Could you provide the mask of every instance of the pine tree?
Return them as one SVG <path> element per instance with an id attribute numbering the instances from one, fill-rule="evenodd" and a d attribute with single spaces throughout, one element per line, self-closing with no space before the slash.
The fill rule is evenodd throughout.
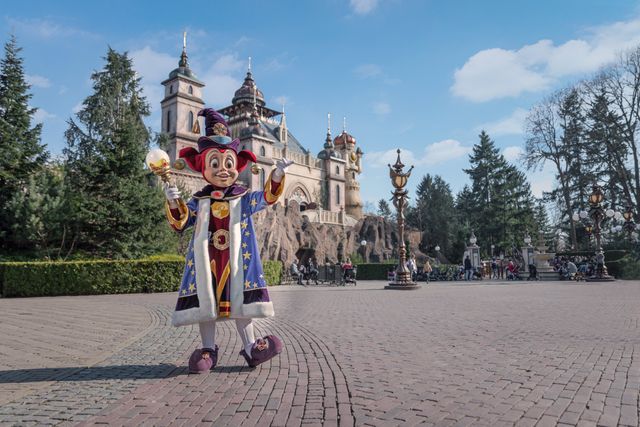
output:
<path id="1" fill-rule="evenodd" d="M 478 243 L 487 254 L 491 252 L 491 245 L 495 245 L 496 251 L 509 252 L 514 248 L 521 246 L 525 231 L 534 226 L 533 205 L 530 187 L 524 174 L 512 165 L 508 164 L 486 132 L 482 131 L 479 137 L 481 141 L 473 147 L 473 151 L 470 157 L 470 168 L 465 170 L 471 179 L 472 184 L 471 189 L 465 200 L 467 205 L 461 213 L 469 222 L 471 227 L 478 239 Z M 460 210 L 461 203 L 459 199 L 458 204 Z"/>
<path id="2" fill-rule="evenodd" d="M 94 93 L 84 100 L 82 109 L 76 114 L 76 120 L 70 119 L 66 134 L 67 146 L 64 151 L 66 158 L 66 171 L 67 206 L 73 231 L 72 246 L 99 256 L 112 258 L 135 257 L 167 249 L 168 242 L 167 229 L 162 218 L 163 198 L 158 187 L 150 185 L 152 181 L 143 167 L 144 159 L 150 143 L 150 132 L 143 122 L 143 118 L 149 115 L 149 106 L 141 93 L 140 82 L 136 76 L 130 58 L 109 48 L 104 68 L 92 74 Z"/>
<path id="3" fill-rule="evenodd" d="M 9 205 L 16 206 L 12 199 L 25 190 L 28 185 L 29 177 L 40 170 L 44 165 L 48 155 L 40 139 L 42 124 L 32 125 L 32 118 L 37 109 L 29 106 L 29 102 L 32 96 L 29 92 L 30 86 L 26 83 L 23 65 L 23 60 L 20 56 L 21 48 L 19 48 L 15 37 L 11 36 L 10 40 L 4 46 L 5 57 L 0 61 L 0 242 L 0 246 L 8 247 L 23 246 L 27 243 L 19 240 L 18 236 L 12 234 L 11 229 L 20 228 L 22 219 L 9 209 Z"/>
<path id="4" fill-rule="evenodd" d="M 392 219 L 392 212 L 388 203 L 385 199 L 380 199 L 378 203 L 378 205 L 377 214 L 382 217 L 388 220 Z"/>

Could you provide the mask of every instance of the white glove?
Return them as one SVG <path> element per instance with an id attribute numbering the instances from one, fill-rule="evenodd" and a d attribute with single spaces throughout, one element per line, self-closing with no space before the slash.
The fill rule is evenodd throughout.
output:
<path id="1" fill-rule="evenodd" d="M 276 161 L 276 168 L 274 172 L 274 178 L 279 181 L 285 175 L 286 171 L 290 165 L 294 163 L 292 160 L 289 160 L 283 157 L 282 159 Z"/>
<path id="2" fill-rule="evenodd" d="M 178 188 L 174 186 L 165 186 L 164 191 L 166 199 L 170 201 L 179 199 L 182 197 Z"/>

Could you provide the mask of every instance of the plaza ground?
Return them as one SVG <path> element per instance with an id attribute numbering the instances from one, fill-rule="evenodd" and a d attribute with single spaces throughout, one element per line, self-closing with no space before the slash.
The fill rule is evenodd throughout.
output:
<path id="1" fill-rule="evenodd" d="M 384 282 L 370 281 L 346 288 L 280 287 L 271 289 L 277 317 L 256 323 L 261 334 L 274 333 L 282 337 L 286 347 L 279 357 L 255 369 L 247 368 L 238 353 L 241 344 L 231 321 L 218 327 L 219 365 L 207 375 L 187 375 L 185 365 L 189 354 L 200 343 L 196 327 L 173 328 L 169 323 L 175 294 L 144 294 L 20 299 L 0 299 L 0 425 L 84 424 L 141 425 L 328 425 L 557 425 L 638 425 L 640 377 L 640 282 L 620 281 L 612 283 L 514 282 L 433 283 L 416 291 L 383 291 Z"/>

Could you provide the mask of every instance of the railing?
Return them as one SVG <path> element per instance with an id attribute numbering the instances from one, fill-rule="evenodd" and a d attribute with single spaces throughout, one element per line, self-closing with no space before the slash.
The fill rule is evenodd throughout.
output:
<path id="1" fill-rule="evenodd" d="M 283 149 L 273 147 L 273 154 L 274 158 L 278 158 L 287 157 L 287 159 L 294 161 L 294 163 L 302 165 L 314 167 L 321 168 L 322 166 L 321 160 L 317 159 L 309 154 L 304 154 L 296 152 L 287 151 L 286 156 L 284 156 Z"/>

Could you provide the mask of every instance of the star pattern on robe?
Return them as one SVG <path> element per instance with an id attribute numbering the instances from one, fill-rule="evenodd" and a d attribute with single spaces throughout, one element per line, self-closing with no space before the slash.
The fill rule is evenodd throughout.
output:
<path id="1" fill-rule="evenodd" d="M 251 257 L 251 253 L 247 251 L 243 253 L 243 256 L 245 260 L 249 260 Z"/>
<path id="2" fill-rule="evenodd" d="M 251 288 L 251 282 L 247 280 L 245 282 L 245 288 L 247 289 Z"/>
<path id="3" fill-rule="evenodd" d="M 193 265 L 193 260 L 189 259 L 187 263 L 187 265 L 190 269 Z"/>
<path id="4" fill-rule="evenodd" d="M 250 203 L 251 207 L 255 207 L 257 205 L 257 201 L 254 199 L 252 199 Z"/>
<path id="5" fill-rule="evenodd" d="M 192 283 L 188 286 L 190 287 L 188 288 L 190 292 L 194 292 L 196 288 L 195 289 L 195 285 L 196 284 Z"/>
<path id="6" fill-rule="evenodd" d="M 243 242 L 242 244 L 242 248 L 245 249 L 247 248 L 247 243 Z"/>
<path id="7" fill-rule="evenodd" d="M 247 220 L 245 220 L 241 222 L 241 227 L 242 229 L 246 229 L 248 225 L 248 224 Z"/>

